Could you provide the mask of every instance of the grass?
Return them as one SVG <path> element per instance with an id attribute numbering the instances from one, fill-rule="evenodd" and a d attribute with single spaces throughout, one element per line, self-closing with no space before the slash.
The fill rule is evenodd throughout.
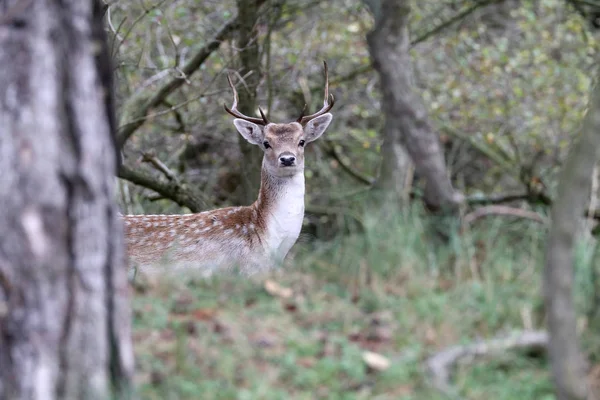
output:
<path id="1" fill-rule="evenodd" d="M 134 302 L 134 340 L 138 369 L 136 381 L 141 398 L 148 399 L 443 399 L 429 384 L 422 364 L 427 357 L 451 345 L 489 338 L 526 327 L 536 329 L 544 325 L 540 287 L 544 234 L 535 227 L 520 223 L 481 223 L 480 229 L 455 238 L 449 248 L 433 247 L 419 216 L 412 214 L 391 223 L 369 221 L 365 232 L 346 236 L 333 242 L 297 245 L 295 257 L 286 268 L 266 276 L 249 280 L 236 277 L 219 277 L 211 280 L 185 279 L 146 282 L 137 286 Z M 498 356 L 460 365 L 453 371 L 452 382 L 461 398 L 469 399 L 554 399 L 545 356 L 508 352 Z M 390 361 L 390 367 L 380 370 L 370 368 L 363 359 L 365 350 L 381 354 Z"/>

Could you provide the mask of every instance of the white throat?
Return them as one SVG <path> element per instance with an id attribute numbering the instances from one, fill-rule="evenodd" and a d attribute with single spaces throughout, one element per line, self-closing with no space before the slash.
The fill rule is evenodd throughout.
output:
<path id="1" fill-rule="evenodd" d="M 277 193 L 273 193 L 271 196 L 268 209 L 265 220 L 266 226 L 265 245 L 278 262 L 282 261 L 296 241 L 299 236 L 301 230 L 304 214 L 305 177 L 302 171 L 290 177 L 280 178 L 273 178 L 277 183 Z"/>

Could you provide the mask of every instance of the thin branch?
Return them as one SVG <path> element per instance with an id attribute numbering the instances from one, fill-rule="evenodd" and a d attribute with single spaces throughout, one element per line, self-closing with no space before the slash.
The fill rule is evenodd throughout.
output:
<path id="1" fill-rule="evenodd" d="M 521 180 L 518 166 L 514 166 L 509 162 L 500 154 L 490 147 L 482 143 L 474 137 L 463 134 L 449 124 L 440 121 L 436 121 L 440 124 L 440 129 L 442 130 L 451 136 L 455 137 L 468 143 L 482 154 L 491 160 L 497 165 L 506 173 L 510 175 L 517 180 Z"/>
<path id="2" fill-rule="evenodd" d="M 417 37 L 411 41 L 411 46 L 413 46 L 428 39 L 438 33 L 444 30 L 454 24 L 465 18 L 480 8 L 499 1 L 497 0 L 488 0 L 486 1 L 479 1 L 475 4 L 440 24 L 436 26 L 432 29 Z"/>
<path id="3" fill-rule="evenodd" d="M 151 165 L 157 170 L 162 173 L 165 177 L 171 181 L 174 181 L 179 184 L 179 180 L 174 172 L 169 169 L 163 162 L 156 157 L 156 155 L 150 152 L 147 152 L 142 155 L 142 161 Z"/>
<path id="4" fill-rule="evenodd" d="M 219 90 L 214 92 L 208 93 L 204 93 L 187 100 L 175 105 L 169 106 L 165 109 L 154 113 L 149 113 L 135 120 L 130 121 L 129 124 L 137 124 L 137 123 L 141 124 L 148 119 L 151 119 L 155 117 L 165 115 L 175 111 L 180 108 L 192 102 L 199 100 L 199 99 L 223 92 L 223 90 Z M 165 100 L 160 102 L 164 104 L 170 104 Z"/>
<path id="5" fill-rule="evenodd" d="M 518 194 L 500 194 L 485 196 L 471 196 L 466 198 L 466 203 L 472 206 L 477 205 L 485 205 L 506 203 L 516 201 L 523 200 L 527 201 L 531 199 L 531 195 L 528 193 L 522 193 Z"/>
<path id="6" fill-rule="evenodd" d="M 108 25 L 114 36 L 114 37 L 120 41 L 124 39 L 120 36 L 119 32 L 122 25 L 127 19 L 127 16 L 124 17 L 121 22 L 117 28 L 114 27 L 112 20 L 112 14 L 110 5 L 107 5 L 107 21 Z M 112 51 L 111 54 L 113 54 Z"/>
<path id="7" fill-rule="evenodd" d="M 306 214 L 327 215 L 343 215 L 349 217 L 353 219 L 357 222 L 363 227 L 366 225 L 363 218 L 360 214 L 355 212 L 348 208 L 341 208 L 324 206 L 314 205 L 307 205 L 305 210 Z"/>
<path id="8" fill-rule="evenodd" d="M 548 219 L 535 212 L 518 208 L 500 205 L 492 205 L 479 208 L 468 214 L 463 218 L 463 223 L 468 226 L 477 220 L 484 217 L 496 215 L 497 216 L 508 216 L 532 220 L 539 223 L 546 224 L 548 223 Z"/>
<path id="9" fill-rule="evenodd" d="M 183 85 L 187 81 L 178 77 L 174 77 L 155 90 L 149 90 L 136 96 L 128 101 L 124 108 L 122 123 L 117 136 L 117 142 L 120 149 L 125 143 L 129 138 L 144 122 L 151 110 L 159 105 L 174 91 Z M 181 68 L 181 75 L 187 77 L 191 76 L 194 72 L 198 70 L 203 63 L 238 26 L 238 19 L 237 17 L 226 22 L 216 34 Z"/>
<path id="10" fill-rule="evenodd" d="M 112 50 L 113 59 L 119 51 L 121 46 L 131 33 L 136 25 L 150 13 L 154 10 L 162 5 L 166 0 L 162 0 L 157 3 L 153 5 L 148 8 L 145 8 L 144 12 L 135 19 L 132 24 L 129 28 L 125 33 L 122 39 L 118 43 L 116 47 Z M 119 25 L 118 29 L 120 29 L 122 24 L 125 22 L 126 16 L 123 21 Z M 114 46 L 114 41 L 113 44 Z"/>
<path id="11" fill-rule="evenodd" d="M 126 180 L 132 183 L 152 190 L 164 197 L 169 199 L 175 202 L 181 206 L 185 206 L 195 213 L 209 208 L 209 203 L 203 194 L 177 180 L 166 181 L 161 181 L 150 174 L 140 170 L 131 168 L 124 164 L 119 168 L 118 177 Z"/>
<path id="12" fill-rule="evenodd" d="M 341 156 L 337 151 L 334 144 L 327 141 L 325 143 L 325 152 L 336 160 L 341 167 L 351 176 L 361 183 L 367 185 L 371 185 L 375 182 L 374 178 L 366 176 L 361 173 L 353 168 L 344 161 Z"/>
<path id="13" fill-rule="evenodd" d="M 600 8 L 600 2 L 593 1 L 591 0 L 570 0 L 567 2 L 573 3 L 577 3 L 590 6 L 593 7 Z"/>
<path id="14" fill-rule="evenodd" d="M 459 362 L 466 359 L 472 362 L 476 357 L 503 354 L 509 350 L 525 350 L 546 349 L 548 345 L 548 334 L 544 331 L 524 331 L 512 334 L 507 337 L 503 337 L 468 345 L 458 345 L 450 347 L 434 355 L 426 360 L 425 364 L 430 377 L 432 386 L 444 394 L 453 397 L 457 397 L 451 385 L 451 369 Z"/>
<path id="15" fill-rule="evenodd" d="M 491 4 L 498 0 L 486 0 L 478 3 L 451 18 L 430 30 L 412 39 L 410 45 L 413 47 L 427 40 L 432 36 L 446 29 L 468 16 L 481 7 Z M 360 66 L 345 74 L 337 77 L 330 80 L 330 87 L 333 87 L 345 82 L 350 81 L 373 70 L 373 66 L 370 64 Z M 311 91 L 316 91 L 322 88 L 319 86 L 315 86 L 310 88 Z"/>

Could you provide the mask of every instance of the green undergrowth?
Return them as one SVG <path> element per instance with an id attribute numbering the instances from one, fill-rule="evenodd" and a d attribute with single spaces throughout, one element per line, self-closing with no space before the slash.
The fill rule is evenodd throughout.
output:
<path id="1" fill-rule="evenodd" d="M 219 277 L 209 280 L 184 277 L 159 280 L 152 278 L 134 286 L 134 340 L 137 364 L 136 384 L 142 399 L 446 399 L 431 386 L 423 365 L 427 358 L 451 345 L 472 343 L 527 329 L 538 329 L 543 326 L 543 307 L 540 293 L 544 232 L 532 223 L 482 221 L 478 226 L 453 238 L 448 246 L 436 245 L 417 213 L 393 221 L 383 218 L 366 221 L 364 230 L 327 243 L 299 243 L 292 258 L 284 268 L 267 276 L 246 279 L 239 277 Z M 507 351 L 461 363 L 452 370 L 451 383 L 458 397 L 469 399 L 553 399 L 545 354 Z M 390 363 L 386 366 L 368 365 L 364 358 L 367 351 L 379 354 Z"/>

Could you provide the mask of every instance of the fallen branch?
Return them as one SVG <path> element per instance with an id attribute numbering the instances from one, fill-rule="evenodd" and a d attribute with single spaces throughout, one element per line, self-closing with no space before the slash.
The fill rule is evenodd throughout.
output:
<path id="1" fill-rule="evenodd" d="M 189 187 L 177 180 L 162 181 L 143 171 L 130 168 L 126 165 L 121 165 L 118 172 L 118 177 L 126 180 L 134 184 L 153 190 L 162 196 L 171 200 L 182 206 L 189 208 L 193 212 L 200 212 L 205 209 L 209 208 L 208 202 L 205 196 L 191 187 Z"/>
<path id="2" fill-rule="evenodd" d="M 479 208 L 468 214 L 463 218 L 463 224 L 468 225 L 481 218 L 494 215 L 509 216 L 526 219 L 529 219 L 544 224 L 548 223 L 548 219 L 536 212 L 502 205 L 491 205 Z"/>
<path id="3" fill-rule="evenodd" d="M 432 386 L 446 395 L 453 396 L 454 392 L 450 382 L 451 374 L 451 369 L 459 362 L 465 360 L 472 363 L 476 357 L 487 356 L 505 352 L 509 350 L 519 350 L 546 349 L 548 344 L 548 334 L 544 331 L 525 331 L 511 334 L 506 337 L 497 338 L 481 342 L 468 345 L 459 345 L 453 346 L 435 354 L 427 359 L 425 363 L 426 370 L 430 377 Z"/>
<path id="4" fill-rule="evenodd" d="M 470 196 L 466 198 L 466 203 L 472 206 L 479 205 L 488 205 L 499 204 L 522 200 L 527 201 L 531 199 L 531 195 L 527 193 L 521 193 L 519 194 L 506 194 L 484 195 Z"/>

